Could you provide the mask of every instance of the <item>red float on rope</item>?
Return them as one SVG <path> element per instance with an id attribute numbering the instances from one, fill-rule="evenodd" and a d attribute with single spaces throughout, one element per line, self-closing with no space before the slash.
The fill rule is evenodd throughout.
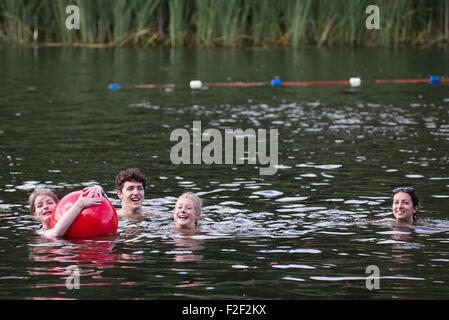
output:
<path id="1" fill-rule="evenodd" d="M 160 85 L 148 84 L 143 84 L 141 85 L 135 85 L 135 88 L 155 88 L 159 87 L 172 88 L 176 86 L 175 84 L 164 84 Z"/>
<path id="2" fill-rule="evenodd" d="M 209 87 L 240 87 L 259 86 L 264 86 L 268 84 L 265 82 L 220 82 L 218 83 L 204 83 L 204 86 Z"/>
<path id="3" fill-rule="evenodd" d="M 314 81 L 294 82 L 288 82 L 282 81 L 281 86 L 318 86 L 337 85 L 348 85 L 350 81 L 346 80 L 341 80 L 343 81 Z"/>

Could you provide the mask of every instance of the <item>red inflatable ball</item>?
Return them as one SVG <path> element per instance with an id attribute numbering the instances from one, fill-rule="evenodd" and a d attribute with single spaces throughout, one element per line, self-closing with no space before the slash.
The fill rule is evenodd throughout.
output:
<path id="1" fill-rule="evenodd" d="M 110 233 L 116 233 L 118 226 L 118 217 L 115 209 L 108 199 L 102 196 L 102 204 L 89 207 L 83 209 L 77 217 L 64 235 L 64 237 L 92 237 Z M 69 193 L 60 200 L 54 210 L 51 217 L 51 228 L 53 228 L 57 222 L 71 206 L 75 203 L 82 192 L 82 190 Z"/>

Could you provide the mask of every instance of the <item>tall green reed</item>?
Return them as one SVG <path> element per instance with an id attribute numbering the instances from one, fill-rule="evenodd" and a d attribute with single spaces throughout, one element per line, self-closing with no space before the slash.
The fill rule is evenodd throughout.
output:
<path id="1" fill-rule="evenodd" d="M 148 46 L 157 43 L 173 47 L 188 46 L 210 47 L 217 46 L 286 46 L 299 47 L 307 45 L 326 46 L 344 45 L 349 46 L 369 45 L 386 46 L 398 46 L 404 43 L 418 45 L 449 44 L 449 0 L 430 1 L 426 0 L 362 0 L 356 1 L 314 0 L 99 0 L 0 0 L 0 42 L 7 43 L 55 42 L 71 43 Z M 66 17 L 65 8 L 70 4 L 78 5 L 80 12 L 80 30 L 68 30 L 65 25 Z M 365 8 L 372 3 L 380 8 L 380 30 L 366 30 L 365 21 L 368 16 L 365 12 Z"/>

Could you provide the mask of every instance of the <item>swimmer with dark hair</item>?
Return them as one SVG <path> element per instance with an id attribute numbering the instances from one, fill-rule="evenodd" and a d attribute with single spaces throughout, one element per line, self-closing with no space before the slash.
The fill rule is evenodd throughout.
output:
<path id="1" fill-rule="evenodd" d="M 117 194 L 121 202 L 122 207 L 117 211 L 118 217 L 126 219 L 133 219 L 142 220 L 144 215 L 154 215 L 159 214 L 159 212 L 142 207 L 145 194 L 146 178 L 138 168 L 132 168 L 121 171 L 116 177 L 115 181 Z"/>
<path id="2" fill-rule="evenodd" d="M 391 198 L 392 202 L 392 211 L 395 218 L 397 222 L 411 223 L 416 222 L 416 215 L 419 209 L 419 205 L 420 201 L 418 196 L 413 188 L 409 187 L 400 187 L 393 190 Z"/>

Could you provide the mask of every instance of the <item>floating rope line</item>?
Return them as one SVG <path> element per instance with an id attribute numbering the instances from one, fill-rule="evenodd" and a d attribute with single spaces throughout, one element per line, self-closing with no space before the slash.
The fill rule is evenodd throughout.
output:
<path id="1" fill-rule="evenodd" d="M 431 77 L 428 79 L 400 79 L 374 80 L 375 83 L 427 83 L 434 84 L 445 83 L 449 83 L 449 79 L 445 78 L 435 77 Z"/>
<path id="2" fill-rule="evenodd" d="M 282 81 L 279 79 L 274 79 L 269 82 L 216 82 L 204 83 L 199 80 L 194 80 L 190 81 L 189 86 L 192 89 L 197 89 L 211 87 L 246 87 L 269 86 L 275 87 L 282 86 L 325 86 L 348 85 L 352 87 L 357 87 L 361 85 L 361 78 L 353 77 L 348 80 L 332 81 L 302 81 L 296 82 Z M 366 82 L 381 83 L 427 83 L 432 84 L 449 83 L 449 78 L 442 78 L 438 76 L 430 76 L 429 78 L 407 79 L 396 79 L 374 80 L 369 80 Z M 141 84 L 132 86 L 140 89 L 165 88 L 172 88 L 176 87 L 176 84 Z M 121 89 L 121 85 L 117 83 L 109 84 L 108 88 L 113 91 L 119 90 Z"/>
<path id="3" fill-rule="evenodd" d="M 221 82 L 219 83 L 199 83 L 200 87 L 202 86 L 209 87 L 241 87 L 260 86 L 265 86 L 268 84 L 265 82 L 231 82 L 227 83 L 225 82 Z M 192 89 L 192 80 L 189 85 Z M 193 84 L 193 88 L 197 85 Z"/>
<path id="4" fill-rule="evenodd" d="M 173 84 L 165 84 L 161 85 L 149 84 L 144 84 L 140 85 L 136 85 L 133 87 L 138 88 L 142 88 L 146 89 L 151 88 L 156 88 L 160 87 L 169 88 L 173 88 L 177 85 Z M 120 90 L 120 85 L 116 84 L 112 84 L 108 86 L 111 90 L 111 85 L 118 85 Z M 114 90 L 113 88 L 112 90 Z"/>
<path id="5" fill-rule="evenodd" d="M 344 80 L 340 81 L 314 81 L 294 82 L 281 82 L 281 86 L 323 86 L 342 85 L 350 85 L 350 81 L 348 80 Z"/>

